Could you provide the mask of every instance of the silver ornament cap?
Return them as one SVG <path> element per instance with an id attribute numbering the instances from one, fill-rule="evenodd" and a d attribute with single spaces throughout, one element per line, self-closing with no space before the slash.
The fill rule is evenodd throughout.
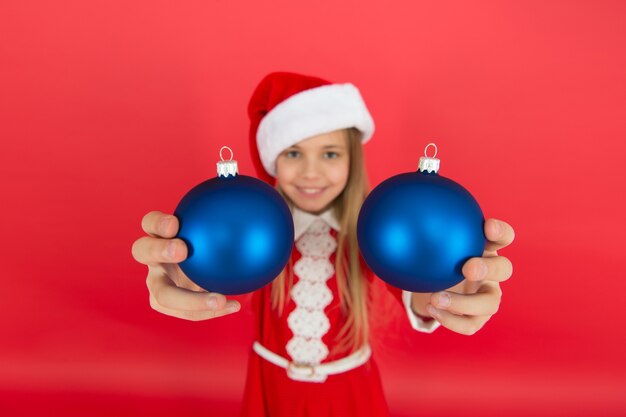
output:
<path id="1" fill-rule="evenodd" d="M 437 153 L 437 146 L 433 143 L 429 143 L 426 147 L 424 153 L 425 157 L 420 157 L 418 168 L 419 172 L 437 173 L 439 169 L 440 165 L 440 160 L 435 157 Z M 430 158 L 427 154 L 428 149 L 431 145 L 434 147 L 435 151 L 434 155 Z"/>
<path id="2" fill-rule="evenodd" d="M 217 163 L 217 171 L 218 177 L 222 177 L 226 178 L 230 176 L 234 177 L 234 176 L 238 175 L 238 165 L 236 160 L 232 160 L 234 154 L 232 150 L 227 146 L 223 146 L 220 150 L 220 155 L 221 161 Z M 222 155 L 222 150 L 227 149 L 231 152 L 231 156 L 229 160 L 225 161 Z"/>

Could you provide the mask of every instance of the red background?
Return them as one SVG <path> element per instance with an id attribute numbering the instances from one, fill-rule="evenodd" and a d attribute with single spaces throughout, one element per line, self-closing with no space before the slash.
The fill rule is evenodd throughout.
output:
<path id="1" fill-rule="evenodd" d="M 268 2 L 212 1 L 133 1 L 85 2 L 3 1 L 0 5 L 0 155 L 1 225 L 0 412 L 4 415 L 236 415 L 243 386 L 246 356 L 251 342 L 251 313 L 247 310 L 227 318 L 197 323 L 173 319 L 150 310 L 145 282 L 147 268 L 131 259 L 131 244 L 141 235 L 140 218 L 151 209 L 172 212 L 184 192 L 214 174 L 220 146 L 230 145 L 244 174 L 253 174 L 247 147 L 246 103 L 256 84 L 269 71 L 286 70 L 316 75 L 338 82 L 351 81 L 360 88 L 375 119 L 378 131 L 365 149 L 372 186 L 397 173 L 415 170 L 426 143 L 436 141 L 442 161 L 441 174 L 463 183 L 479 201 L 487 217 L 501 218 L 515 227 L 516 241 L 502 252 L 514 262 L 514 277 L 504 284 L 501 311 L 477 334 L 468 338 L 441 328 L 431 335 L 411 333 L 397 308 L 385 333 L 380 333 L 376 348 L 391 409 L 395 416 L 549 416 L 626 415 L 626 385 L 623 236 L 625 229 L 624 160 L 626 156 L 625 3 L 618 1 L 402 1 L 393 3 L 322 0 L 306 4 L 287 0 Z"/>

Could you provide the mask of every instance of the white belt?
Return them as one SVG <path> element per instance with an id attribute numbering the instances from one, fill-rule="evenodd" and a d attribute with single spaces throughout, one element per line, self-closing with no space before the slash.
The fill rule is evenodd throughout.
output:
<path id="1" fill-rule="evenodd" d="M 306 382 L 324 382 L 327 378 L 327 376 L 342 373 L 354 369 L 366 363 L 369 359 L 371 355 L 371 348 L 367 344 L 357 351 L 348 356 L 338 360 L 317 365 L 297 364 L 269 350 L 259 343 L 255 341 L 253 345 L 253 350 L 261 357 L 271 363 L 287 370 L 287 375 L 294 380 Z"/>

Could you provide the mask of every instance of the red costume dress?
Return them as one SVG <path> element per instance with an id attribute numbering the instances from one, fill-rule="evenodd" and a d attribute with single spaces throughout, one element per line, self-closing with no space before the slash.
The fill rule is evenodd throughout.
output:
<path id="1" fill-rule="evenodd" d="M 252 303 L 255 315 L 255 340 L 266 349 L 294 364 L 323 365 L 344 358 L 348 354 L 332 352 L 332 347 L 345 321 L 340 310 L 340 303 L 334 267 L 338 225 L 330 209 L 319 216 L 294 209 L 295 240 L 292 255 L 294 279 L 290 294 L 286 294 L 284 311 L 282 317 L 271 305 L 271 284 L 255 292 Z M 365 357 L 365 363 L 347 371 L 320 378 L 318 374 L 302 378 L 262 357 L 253 350 L 250 355 L 242 412 L 241 417 L 290 417 L 311 416 L 322 417 L 369 416 L 384 417 L 389 415 L 377 366 L 373 359 Z M 395 296 L 404 304 L 413 328 L 420 331 L 432 332 L 440 325 L 435 320 L 423 321 L 409 309 L 410 294 L 391 288 Z M 373 275 L 370 271 L 367 278 L 372 279 Z"/>

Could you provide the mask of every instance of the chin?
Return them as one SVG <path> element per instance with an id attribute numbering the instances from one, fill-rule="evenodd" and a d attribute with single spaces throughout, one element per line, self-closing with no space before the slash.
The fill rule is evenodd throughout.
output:
<path id="1" fill-rule="evenodd" d="M 320 214 L 327 209 L 328 205 L 329 204 L 312 204 L 309 202 L 296 202 L 297 207 L 305 211 L 316 214 Z"/>

